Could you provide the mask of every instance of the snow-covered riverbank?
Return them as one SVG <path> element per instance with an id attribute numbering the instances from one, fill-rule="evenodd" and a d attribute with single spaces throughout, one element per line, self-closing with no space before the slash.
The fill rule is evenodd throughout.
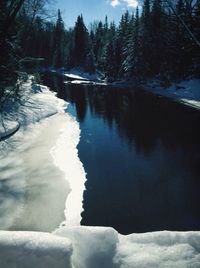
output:
<path id="1" fill-rule="evenodd" d="M 100 75 L 95 74 L 91 75 L 87 73 L 79 71 L 81 70 L 72 69 L 67 72 L 64 72 L 64 76 L 66 76 L 70 81 L 65 81 L 65 83 L 89 85 L 95 85 L 117 87 L 129 87 L 138 86 L 154 94 L 170 98 L 175 101 L 198 110 L 200 110 L 200 79 L 190 79 L 181 81 L 178 83 L 173 82 L 170 86 L 166 88 L 162 86 L 163 82 L 159 80 L 153 79 L 141 84 L 137 81 L 129 81 L 123 80 L 115 81 L 110 83 L 105 80 L 102 80 Z"/>
<path id="2" fill-rule="evenodd" d="M 1 151 L 0 160 L 0 214 L 1 218 L 0 223 L 0 229 L 7 230 L 54 231 L 67 217 L 68 222 L 75 221 L 77 225 L 80 224 L 80 215 L 82 208 L 82 197 L 84 188 L 85 176 L 85 172 L 79 159 L 76 147 L 79 141 L 80 133 L 79 126 L 75 119 L 65 112 L 66 104 L 63 100 L 59 99 L 46 87 L 38 85 L 32 85 L 31 76 L 28 81 L 22 85 L 23 94 L 19 104 L 15 103 L 15 107 L 10 108 L 8 102 L 4 116 L 4 126 L 2 126 L 2 137 L 8 135 L 7 139 L 1 141 L 0 146 Z M 20 125 L 20 129 L 14 129 L 14 125 Z M 72 207 L 67 204 L 70 197 Z M 10 137 L 12 130 L 16 133 Z M 63 166 L 63 159 L 66 160 Z"/>
<path id="3" fill-rule="evenodd" d="M 200 110 L 200 79 L 193 79 L 189 80 L 185 80 L 178 83 L 172 83 L 172 85 L 166 88 L 164 88 L 160 85 L 160 81 L 153 80 L 148 82 L 144 87 L 147 90 L 155 94 L 167 97 L 172 99 L 177 102 L 181 103 L 187 106 Z"/>

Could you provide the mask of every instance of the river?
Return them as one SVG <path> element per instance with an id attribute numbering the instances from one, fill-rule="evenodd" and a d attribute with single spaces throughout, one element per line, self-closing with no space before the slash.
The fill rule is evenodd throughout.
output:
<path id="1" fill-rule="evenodd" d="M 111 226 L 123 234 L 152 231 L 165 230 L 187 231 L 200 229 L 200 113 L 173 102 L 169 99 L 152 95 L 138 88 L 116 88 L 101 86 L 89 86 L 66 84 L 62 78 L 52 74 L 43 76 L 44 84 L 49 86 L 58 93 L 58 97 L 62 98 L 69 103 L 67 112 L 76 118 L 80 125 L 81 137 L 78 146 L 78 154 L 87 175 L 86 188 L 83 194 L 83 208 L 81 224 L 92 226 Z"/>

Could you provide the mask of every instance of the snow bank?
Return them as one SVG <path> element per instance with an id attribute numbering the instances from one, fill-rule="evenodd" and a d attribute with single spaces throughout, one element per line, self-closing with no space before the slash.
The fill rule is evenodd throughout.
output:
<path id="1" fill-rule="evenodd" d="M 54 234 L 26 232 L 0 232 L 0 267 L 5 268 L 58 268 L 62 267 L 69 268 L 153 268 L 200 268 L 200 232 L 173 232 L 167 231 L 138 234 L 133 234 L 126 236 L 118 234 L 113 228 L 101 227 L 75 227 L 71 228 L 63 227 L 54 232 Z"/>
<path id="2" fill-rule="evenodd" d="M 190 267 L 195 268 L 200 268 L 200 232 L 171 232 L 167 231 L 138 234 L 133 234 L 126 236 L 120 235 L 113 228 L 97 227 L 75 227 L 73 228 L 61 228 L 54 233 L 57 235 L 68 238 L 72 241 L 73 249 L 72 261 L 75 268 L 81 268 L 118 268 L 116 267 L 125 268 L 167 268 L 186 268 Z"/>
<path id="3" fill-rule="evenodd" d="M 135 268 L 141 267 L 144 268 L 189 268 L 187 267 L 200 268 L 200 232 L 174 232 L 164 231 L 162 232 L 157 232 L 142 234 L 134 234 L 127 236 L 119 236 L 119 243 L 117 249 L 117 253 L 115 257 L 114 261 L 120 265 L 119 267 L 128 268 L 128 267 Z"/>
<path id="4" fill-rule="evenodd" d="M 76 227 L 70 228 L 64 227 L 57 230 L 54 234 L 26 232 L 0 232 L 0 267 L 5 268 L 41 268 L 58 268 L 62 267 L 69 268 L 139 268 L 196 268 L 200 268 L 200 232 L 171 232 L 167 231 L 138 234 L 133 234 L 126 236 L 120 235 L 113 228 L 99 227 Z"/>
<path id="5" fill-rule="evenodd" d="M 57 228 L 64 218 L 64 205 L 62 207 L 62 215 L 58 215 L 57 209 L 55 212 L 55 221 L 51 216 L 48 207 L 54 208 L 59 207 L 59 200 L 64 203 L 67 196 L 67 182 L 62 178 L 63 174 L 53 164 L 53 160 L 49 152 L 59 136 L 59 131 L 53 128 L 49 129 L 48 125 L 52 123 L 57 129 L 67 122 L 64 119 L 60 120 L 52 117 L 50 122 L 50 115 L 58 114 L 63 116 L 66 103 L 58 98 L 44 86 L 36 85 L 32 86 L 32 77 L 29 77 L 28 81 L 21 86 L 22 97 L 14 102 L 10 101 L 6 103 L 5 110 L 2 116 L 5 132 L 2 133 L 6 139 L 0 142 L 0 213 L 1 217 L 0 224 L 0 229 L 41 230 L 50 230 Z M 6 136 L 18 127 L 20 123 L 20 128 L 12 137 Z M 54 193 L 55 189 L 60 191 L 58 198 Z M 56 222 L 56 217 L 60 218 L 60 222 Z M 58 181 L 54 180 L 57 176 Z"/>
<path id="6" fill-rule="evenodd" d="M 115 267 L 113 261 L 116 252 L 116 248 L 118 241 L 118 235 L 116 231 L 112 228 L 98 227 L 80 227 L 68 228 L 64 227 L 66 228 L 61 228 L 55 232 L 56 235 L 69 238 L 72 242 L 73 248 L 73 252 L 72 261 L 75 268 L 110 268 Z"/>
<path id="7" fill-rule="evenodd" d="M 91 85 L 101 86 L 105 86 L 109 85 L 105 82 L 96 82 L 88 80 L 74 80 L 72 81 L 67 81 L 63 82 L 66 84 L 70 84 L 83 85 Z"/>
<path id="8" fill-rule="evenodd" d="M 75 74 L 69 73 L 65 73 L 64 75 L 68 78 L 79 80 L 83 80 L 88 81 L 88 79 L 86 77 Z"/>
<path id="9" fill-rule="evenodd" d="M 149 82 L 145 88 L 153 93 L 172 98 L 176 101 L 184 104 L 197 109 L 200 110 L 200 79 L 194 79 L 190 80 L 185 80 L 179 83 L 173 83 L 170 87 L 166 88 L 162 88 L 160 85 L 159 81 L 155 81 L 155 80 Z"/>
<path id="10" fill-rule="evenodd" d="M 22 87 L 23 92 L 19 107 L 9 108 L 12 106 L 7 104 L 7 113 L 4 113 L 4 123 L 11 119 L 20 122 L 20 128 L 18 132 L 8 139 L 0 143 L 1 154 L 0 155 L 0 229 L 9 230 L 53 231 L 64 221 L 70 224 L 80 225 L 82 208 L 82 201 L 85 179 L 85 173 L 82 164 L 79 159 L 76 147 L 79 141 L 80 134 L 79 125 L 74 118 L 65 112 L 67 106 L 66 102 L 56 97 L 55 93 L 50 91 L 47 87 L 39 85 L 32 85 L 31 77 Z"/>
<path id="11" fill-rule="evenodd" d="M 0 267 L 3 268 L 72 268 L 71 262 L 72 248 L 71 243 L 68 239 L 59 237 L 46 233 L 22 232 L 10 232 L 2 231 L 0 234 Z"/>
<path id="12" fill-rule="evenodd" d="M 20 90 L 22 94 L 21 98 L 17 100 L 13 99 L 9 100 L 5 105 L 4 111 L 1 115 L 0 128 L 0 140 L 10 136 L 15 133 L 16 133 L 20 126 L 24 129 L 32 123 L 35 123 L 39 121 L 44 118 L 46 118 L 59 112 L 64 112 L 64 107 L 65 109 L 66 103 L 62 100 L 57 98 L 55 93 L 51 92 L 47 87 L 40 85 L 36 84 L 32 85 L 32 81 L 33 77 L 29 75 L 29 79 L 20 86 Z"/>
<path id="13" fill-rule="evenodd" d="M 101 80 L 99 75 L 95 73 L 96 74 L 92 74 L 76 69 L 72 69 L 66 72 L 64 72 L 64 76 L 65 76 L 72 80 L 76 80 L 89 81 L 97 81 Z"/>

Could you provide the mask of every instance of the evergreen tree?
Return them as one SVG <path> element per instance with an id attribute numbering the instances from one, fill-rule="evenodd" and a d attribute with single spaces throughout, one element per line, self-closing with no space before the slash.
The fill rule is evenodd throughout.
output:
<path id="1" fill-rule="evenodd" d="M 113 40 L 111 40 L 107 45 L 105 51 L 105 63 L 104 67 L 106 76 L 110 78 L 116 77 L 117 73 L 116 75 L 116 70 L 115 55 L 113 43 Z"/>
<path id="2" fill-rule="evenodd" d="M 75 26 L 74 33 L 74 39 L 73 58 L 73 66 L 76 67 L 84 67 L 88 53 L 88 44 L 89 46 L 88 37 L 88 32 L 85 26 L 82 15 L 80 16 L 78 16 Z"/>
<path id="3" fill-rule="evenodd" d="M 103 23 L 100 21 L 96 30 L 94 37 L 94 47 L 93 45 L 94 53 L 97 65 L 98 68 L 101 69 L 103 68 L 103 56 L 104 40 L 104 30 Z"/>
<path id="4" fill-rule="evenodd" d="M 144 76 L 147 76 L 151 74 L 151 70 L 152 54 L 152 31 L 151 26 L 152 28 L 151 21 L 150 6 L 150 2 L 149 0 L 145 0 L 144 2 L 142 14 L 141 23 L 141 42 L 142 46 L 141 50 L 143 55 L 142 58 L 142 62 L 141 62 L 143 70 Z"/>
<path id="5" fill-rule="evenodd" d="M 129 37 L 127 43 L 125 52 L 125 56 L 126 56 L 124 61 L 123 64 L 125 75 L 128 78 L 140 79 L 142 78 L 141 61 L 142 60 L 141 55 L 141 44 L 139 28 L 140 26 L 139 11 L 137 7 L 135 18 L 133 22 L 132 21 L 133 27 L 132 31 Z"/>
<path id="6" fill-rule="evenodd" d="M 64 53 L 64 37 L 65 33 L 64 28 L 64 24 L 61 15 L 60 10 L 58 10 L 58 16 L 57 21 L 55 27 L 54 33 L 54 37 L 52 51 L 53 67 L 58 68 L 63 67 L 64 65 L 64 58 L 65 60 Z"/>
<path id="7" fill-rule="evenodd" d="M 22 67 L 51 66 L 58 68 L 63 67 L 70 68 L 77 67 L 92 73 L 97 69 L 105 73 L 106 76 L 112 78 L 140 79 L 158 76 L 172 78 L 182 78 L 194 75 L 200 76 L 200 56 L 198 43 L 193 36 L 198 40 L 200 39 L 200 0 L 193 1 L 189 0 L 176 0 L 174 9 L 169 3 L 171 1 L 155 0 L 144 0 L 142 10 L 141 16 L 137 7 L 135 15 L 126 10 L 122 16 L 118 27 L 114 22 L 109 23 L 106 15 L 104 22 L 94 22 L 89 34 L 87 29 L 84 23 L 82 15 L 78 17 L 74 28 L 65 30 L 60 10 L 58 10 L 58 15 L 56 23 L 46 21 L 38 12 L 46 1 L 32 0 L 28 1 L 16 0 L 8 1 L 0 1 L 0 76 L 8 66 L 16 66 L 19 61 Z M 166 8 L 166 1 L 170 5 Z M 33 3 L 36 5 L 34 10 Z M 42 58 L 45 60 L 37 61 Z"/>
<path id="8" fill-rule="evenodd" d="M 154 0 L 153 3 L 151 17 L 151 26 L 152 38 L 151 36 L 152 43 L 152 47 L 151 54 L 152 58 L 150 63 L 152 72 L 157 74 L 161 71 L 161 67 L 164 60 L 163 56 L 165 51 L 164 40 L 164 34 L 166 33 L 163 33 L 164 28 L 163 21 L 163 12 L 161 2 L 161 0 Z"/>
<path id="9" fill-rule="evenodd" d="M 198 40 L 200 40 L 200 0 L 197 0 L 195 7 L 194 14 L 194 33 Z M 196 46 L 194 46 L 193 53 L 193 58 L 194 70 L 193 70 L 195 75 L 198 75 L 200 78 L 200 55 L 199 48 Z"/>
<path id="10" fill-rule="evenodd" d="M 106 33 L 108 30 L 108 17 L 106 16 L 105 18 L 104 29 Z"/>

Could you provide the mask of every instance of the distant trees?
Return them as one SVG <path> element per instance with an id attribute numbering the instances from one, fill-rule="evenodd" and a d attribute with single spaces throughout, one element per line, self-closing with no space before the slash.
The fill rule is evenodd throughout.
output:
<path id="1" fill-rule="evenodd" d="M 104 21 L 97 21 L 92 24 L 90 31 L 86 28 L 82 15 L 78 16 L 74 28 L 65 29 L 60 10 L 58 12 L 56 22 L 47 21 L 44 16 L 44 6 L 47 0 L 29 0 L 25 1 L 19 0 L 0 1 L 0 66 L 15 66 L 20 63 L 21 67 L 29 67 L 33 68 L 39 66 L 59 68 L 63 67 L 67 69 L 74 68 L 80 68 L 92 73 L 99 69 L 105 76 L 110 78 L 141 79 L 158 76 L 167 79 L 181 78 L 187 76 L 200 76 L 200 49 L 198 43 L 200 39 L 200 0 L 178 0 L 174 1 L 168 0 L 144 0 L 141 12 L 137 8 L 133 14 L 127 11 L 122 15 L 119 25 L 116 26 L 114 22 L 109 22 L 106 16 Z"/>
<path id="2" fill-rule="evenodd" d="M 106 26 L 101 21 L 93 32 L 91 39 L 93 43 L 93 49 L 97 68 L 103 71 L 107 77 L 133 79 L 142 79 L 150 77 L 158 76 L 164 79 L 182 78 L 186 76 L 195 76 L 199 75 L 200 57 L 200 49 L 198 43 L 200 39 L 200 1 L 182 0 L 178 0 L 173 6 L 170 0 L 144 0 L 141 15 L 137 8 L 134 15 L 127 11 L 122 16 L 118 27 L 114 27 L 114 32 L 111 25 L 107 21 Z"/>

